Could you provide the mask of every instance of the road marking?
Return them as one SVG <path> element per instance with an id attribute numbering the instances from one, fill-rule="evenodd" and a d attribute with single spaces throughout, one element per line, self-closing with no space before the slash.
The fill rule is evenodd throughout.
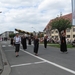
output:
<path id="1" fill-rule="evenodd" d="M 75 74 L 75 71 L 62 66 L 55 63 L 47 60 L 38 56 L 36 56 L 28 52 L 23 50 L 24 49 L 19 49 L 22 51 L 30 55 L 39 59 L 52 65 L 62 69 L 73 74 Z"/>
<path id="2" fill-rule="evenodd" d="M 10 47 L 15 47 L 11 45 L 2 45 L 2 47 L 7 47 L 5 46 Z"/>
<path id="3" fill-rule="evenodd" d="M 10 47 L 13 45 L 8 45 Z"/>
<path id="4" fill-rule="evenodd" d="M 13 47 L 15 46 L 9 45 L 7 46 L 9 47 Z M 6 47 L 6 45 L 2 45 L 2 47 Z M 33 46 L 33 44 L 31 45 L 26 45 L 29 46 Z M 21 46 L 22 46 L 22 45 L 21 44 Z"/>
<path id="5" fill-rule="evenodd" d="M 6 47 L 6 45 L 2 45 L 2 47 Z"/>
<path id="6" fill-rule="evenodd" d="M 23 64 L 13 65 L 10 67 L 18 67 L 28 65 L 36 64 L 45 63 L 45 61 L 41 61 L 39 62 L 29 63 Z"/>

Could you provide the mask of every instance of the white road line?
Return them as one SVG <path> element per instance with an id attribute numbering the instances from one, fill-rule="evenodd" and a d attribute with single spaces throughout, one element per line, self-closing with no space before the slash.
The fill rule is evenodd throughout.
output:
<path id="1" fill-rule="evenodd" d="M 6 45 L 2 45 L 2 47 L 6 47 Z"/>
<path id="2" fill-rule="evenodd" d="M 75 74 L 75 71 L 62 66 L 55 63 L 47 60 L 38 56 L 36 56 L 28 52 L 21 49 L 20 50 L 32 56 L 44 61 L 52 65 L 62 69 L 73 74 Z"/>
<path id="3" fill-rule="evenodd" d="M 10 47 L 15 47 L 11 45 L 2 45 L 2 47 L 7 47 L 5 46 Z"/>
<path id="4" fill-rule="evenodd" d="M 28 65 L 36 64 L 45 63 L 45 61 L 41 61 L 39 62 L 29 63 L 23 64 L 13 65 L 10 67 L 18 67 Z"/>
<path id="5" fill-rule="evenodd" d="M 13 45 L 8 45 L 10 47 Z"/>

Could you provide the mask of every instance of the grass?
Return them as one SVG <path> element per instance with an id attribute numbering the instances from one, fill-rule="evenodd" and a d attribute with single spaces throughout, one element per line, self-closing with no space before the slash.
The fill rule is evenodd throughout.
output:
<path id="1" fill-rule="evenodd" d="M 60 48 L 60 45 L 58 44 L 47 44 L 50 46 Z M 75 47 L 74 47 L 70 44 L 67 44 L 67 48 L 71 48 L 75 48 Z"/>
<path id="2" fill-rule="evenodd" d="M 60 48 L 60 44 L 58 44 L 48 43 L 48 46 Z M 71 44 L 67 44 L 67 48 L 71 48 L 75 48 L 75 47 L 72 46 Z M 42 42 L 41 44 L 43 44 Z"/>

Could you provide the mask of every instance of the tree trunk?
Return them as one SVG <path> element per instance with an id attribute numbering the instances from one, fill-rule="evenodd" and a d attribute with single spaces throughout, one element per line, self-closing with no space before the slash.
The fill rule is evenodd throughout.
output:
<path id="1" fill-rule="evenodd" d="M 64 31 L 64 32 L 66 36 L 66 28 Z"/>
<path id="2" fill-rule="evenodd" d="M 59 31 L 59 36 L 60 40 L 59 44 L 61 44 L 61 31 Z"/>
<path id="3" fill-rule="evenodd" d="M 59 36 L 61 42 L 61 32 L 59 30 Z"/>

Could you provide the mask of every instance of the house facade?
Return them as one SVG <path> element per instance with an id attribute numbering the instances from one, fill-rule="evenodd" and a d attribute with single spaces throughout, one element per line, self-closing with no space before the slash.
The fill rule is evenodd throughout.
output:
<path id="1" fill-rule="evenodd" d="M 46 35 L 49 35 L 47 36 L 54 39 L 57 38 L 59 39 L 59 33 L 57 29 L 51 30 L 51 24 L 50 24 L 52 20 L 51 19 L 43 31 Z M 75 25 L 72 25 L 71 29 L 68 29 L 67 27 L 66 32 L 66 37 L 68 41 L 73 41 L 75 38 Z M 68 14 L 60 17 L 63 17 L 65 19 L 69 19 L 72 23 L 72 13 Z"/>
<path id="2" fill-rule="evenodd" d="M 15 33 L 12 31 L 7 31 L 3 32 L 0 36 L 1 38 L 5 39 L 9 39 L 10 38 L 9 35 Z"/>

